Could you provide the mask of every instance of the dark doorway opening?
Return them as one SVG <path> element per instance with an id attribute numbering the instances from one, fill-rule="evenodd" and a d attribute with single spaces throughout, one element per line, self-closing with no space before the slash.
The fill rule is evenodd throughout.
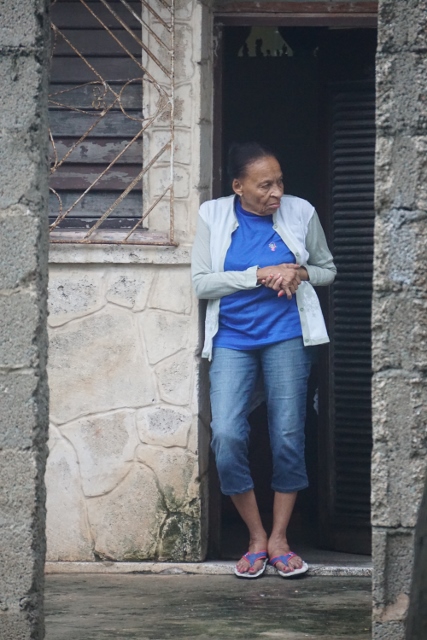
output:
<path id="1" fill-rule="evenodd" d="M 222 26 L 216 89 L 216 197 L 231 193 L 225 171 L 227 150 L 231 142 L 252 139 L 270 145 L 279 155 L 284 171 L 286 192 L 309 200 L 317 209 L 336 260 L 339 275 L 331 291 L 318 291 L 329 325 L 332 345 L 320 349 L 318 362 L 311 376 L 307 405 L 306 452 L 310 488 L 300 493 L 290 527 L 290 541 L 298 548 L 306 546 L 365 554 L 370 552 L 370 461 L 371 439 L 370 390 L 371 365 L 370 352 L 370 312 L 372 280 L 374 158 L 375 138 L 375 105 L 374 86 L 376 33 L 374 29 L 337 29 L 326 27 L 267 27 L 255 26 Z M 229 498 L 218 498 L 214 470 L 211 482 L 211 556 L 237 559 L 245 549 L 247 534 Z M 265 406 L 261 405 L 251 416 L 251 462 L 258 500 L 264 521 L 269 529 L 272 516 L 271 467 Z"/>

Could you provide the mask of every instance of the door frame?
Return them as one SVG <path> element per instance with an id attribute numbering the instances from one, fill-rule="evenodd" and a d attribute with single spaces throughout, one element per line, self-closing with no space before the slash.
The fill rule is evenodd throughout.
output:
<path id="1" fill-rule="evenodd" d="M 222 81 L 223 59 L 223 27 L 234 26 L 260 26 L 329 27 L 350 29 L 377 28 L 378 14 L 378 2 L 258 2 L 254 0 L 222 4 L 221 0 L 215 0 L 213 11 L 214 16 L 213 29 L 214 54 L 213 77 L 213 157 L 212 198 L 221 197 L 222 179 L 222 161 L 223 155 L 222 140 L 223 104 Z M 209 473 L 209 513 L 208 536 L 208 557 L 219 558 L 221 546 L 221 501 L 219 497 L 219 482 L 212 456 L 210 456 Z M 320 392 L 321 408 L 325 420 L 328 416 L 328 407 L 324 404 L 329 404 L 327 394 Z M 319 453 L 324 450 L 319 442 Z M 328 368 L 329 362 L 320 364 Z"/>

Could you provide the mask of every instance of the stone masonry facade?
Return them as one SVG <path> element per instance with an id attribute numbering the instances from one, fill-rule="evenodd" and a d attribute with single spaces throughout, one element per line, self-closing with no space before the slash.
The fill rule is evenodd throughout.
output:
<path id="1" fill-rule="evenodd" d="M 427 0 L 381 0 L 379 6 L 379 32 L 377 58 L 377 147 L 376 170 L 376 211 L 373 318 L 373 394 L 374 444 L 372 474 L 372 509 L 374 576 L 374 626 L 373 637 L 377 640 L 399 640 L 405 637 L 405 620 L 408 608 L 413 560 L 414 532 L 424 484 L 427 448 L 427 274 L 426 266 L 427 234 Z"/>
<path id="2" fill-rule="evenodd" d="M 211 78 L 210 11 L 197 0 L 178 0 L 176 4 L 175 81 L 175 235 L 179 247 L 51 245 L 49 297 L 49 367 L 51 418 L 47 474 L 47 558 L 51 561 L 142 560 L 149 559 L 195 561 L 204 558 L 208 451 L 208 424 L 200 415 L 198 398 L 200 386 L 198 349 L 200 340 L 198 305 L 191 288 L 190 254 L 199 205 L 210 194 L 212 108 L 211 89 L 205 78 Z M 151 158 L 169 125 L 166 121 L 147 131 L 144 144 Z M 145 179 L 145 198 L 155 198 L 167 163 Z M 157 213 L 150 214 L 149 229 L 164 231 L 168 224 L 168 204 Z"/>
<path id="3" fill-rule="evenodd" d="M 192 298 L 188 265 L 52 265 L 50 269 L 49 362 L 51 401 L 50 451 L 46 479 L 48 490 L 48 560 L 94 560 L 98 557 L 119 560 L 167 559 L 192 560 L 200 558 L 200 488 L 197 433 L 197 398 L 194 391 L 197 360 L 197 308 Z"/>

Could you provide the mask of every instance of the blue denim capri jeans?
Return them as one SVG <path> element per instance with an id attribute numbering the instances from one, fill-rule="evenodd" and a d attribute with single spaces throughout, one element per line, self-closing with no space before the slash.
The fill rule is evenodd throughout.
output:
<path id="1" fill-rule="evenodd" d="M 244 493 L 254 488 L 249 468 L 248 454 L 250 427 L 248 419 L 252 404 L 252 397 L 261 372 L 263 377 L 268 418 L 269 432 L 273 461 L 272 489 L 277 492 L 288 493 L 302 490 L 308 486 L 304 452 L 307 384 L 315 351 L 314 347 L 304 347 L 302 338 L 298 337 L 252 350 L 242 351 L 225 348 L 214 348 L 210 372 L 212 423 L 212 446 L 215 456 L 222 491 L 226 496 Z"/>

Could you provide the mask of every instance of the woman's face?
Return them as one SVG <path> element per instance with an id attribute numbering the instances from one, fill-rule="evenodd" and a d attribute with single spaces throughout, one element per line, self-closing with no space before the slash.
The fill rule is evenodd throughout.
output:
<path id="1" fill-rule="evenodd" d="M 259 159 L 251 163 L 247 166 L 245 175 L 238 179 L 233 180 L 232 187 L 235 193 L 240 196 L 242 207 L 249 212 L 262 216 L 273 214 L 280 207 L 280 199 L 283 194 L 283 175 L 278 161 L 273 157 L 268 156 Z"/>

